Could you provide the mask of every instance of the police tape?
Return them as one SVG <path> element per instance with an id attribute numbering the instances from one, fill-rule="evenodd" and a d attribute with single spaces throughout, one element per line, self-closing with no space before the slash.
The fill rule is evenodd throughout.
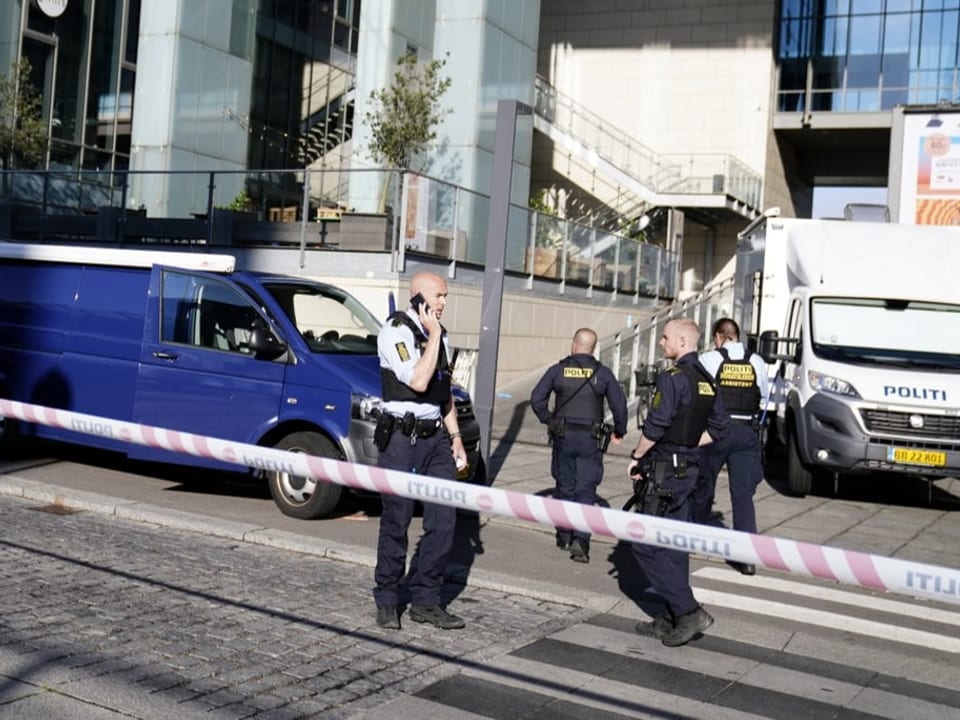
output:
<path id="1" fill-rule="evenodd" d="M 765 568 L 960 605 L 960 570 L 824 546 L 582 504 L 351 463 L 30 404 L 0 399 L 0 416 L 120 440 L 269 471 L 279 471 L 362 490 L 388 494 L 527 521 L 545 526 L 584 531 L 635 543 L 758 565 Z"/>

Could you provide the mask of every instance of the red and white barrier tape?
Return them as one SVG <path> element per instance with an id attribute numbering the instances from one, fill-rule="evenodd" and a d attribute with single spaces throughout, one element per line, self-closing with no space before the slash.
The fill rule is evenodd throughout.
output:
<path id="1" fill-rule="evenodd" d="M 279 470 L 351 487 L 524 520 L 551 527 L 574 529 L 624 540 L 763 566 L 772 569 L 960 605 L 960 570 L 806 543 L 582 504 L 334 460 L 18 402 L 0 399 L 0 415 L 27 421 L 266 470 Z"/>

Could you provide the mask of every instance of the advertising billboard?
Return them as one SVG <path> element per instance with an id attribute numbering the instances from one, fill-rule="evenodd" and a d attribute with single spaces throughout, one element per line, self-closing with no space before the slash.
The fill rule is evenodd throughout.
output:
<path id="1" fill-rule="evenodd" d="M 905 224 L 944 225 L 960 225 L 960 106 L 932 107 L 916 107 L 903 106 L 895 108 L 891 136 L 888 201 L 893 221 Z"/>

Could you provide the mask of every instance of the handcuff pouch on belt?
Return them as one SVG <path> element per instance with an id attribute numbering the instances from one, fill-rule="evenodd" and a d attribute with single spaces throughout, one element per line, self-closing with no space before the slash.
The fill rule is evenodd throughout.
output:
<path id="1" fill-rule="evenodd" d="M 635 466 L 632 475 L 634 493 L 622 509 L 629 511 L 632 507 L 638 513 L 660 516 L 664 516 L 672 508 L 674 501 L 674 493 L 664 486 L 665 478 L 676 476 L 679 470 L 672 462 L 664 460 L 649 460 L 645 457 Z M 686 470 L 686 463 L 681 458 L 684 475 Z"/>

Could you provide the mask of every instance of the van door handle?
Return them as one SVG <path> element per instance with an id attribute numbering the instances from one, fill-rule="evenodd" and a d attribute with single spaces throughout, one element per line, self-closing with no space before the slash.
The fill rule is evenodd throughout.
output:
<path id="1" fill-rule="evenodd" d="M 151 354 L 156 358 L 167 360 L 175 360 L 179 358 L 178 354 L 161 351 L 156 351 Z"/>

